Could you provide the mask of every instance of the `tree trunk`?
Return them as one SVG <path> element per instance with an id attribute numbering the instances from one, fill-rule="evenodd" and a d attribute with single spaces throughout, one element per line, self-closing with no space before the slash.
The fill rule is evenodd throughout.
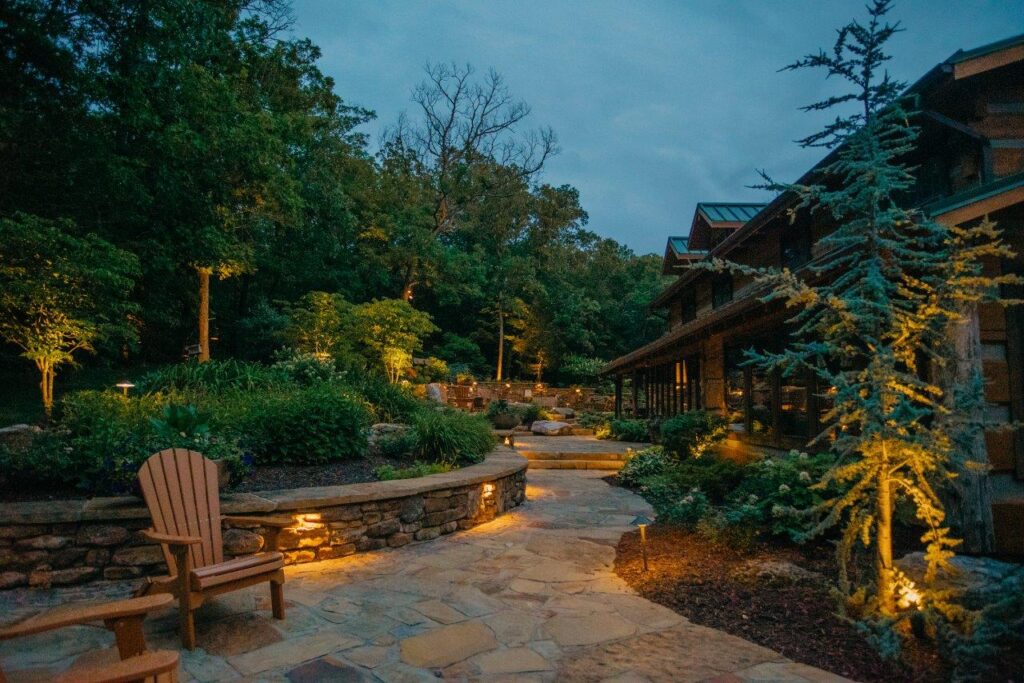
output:
<path id="1" fill-rule="evenodd" d="M 967 553 L 980 554 L 992 552 L 995 544 L 992 511 L 992 493 L 986 444 L 983 426 L 985 418 L 984 396 L 963 396 L 963 389 L 977 387 L 983 393 L 980 331 L 977 306 L 972 304 L 963 309 L 961 321 L 953 326 L 950 332 L 953 344 L 954 362 L 946 368 L 945 386 L 946 404 L 956 415 L 961 431 L 953 440 L 955 462 L 963 464 L 947 495 L 945 505 L 950 526 L 963 541 L 962 549 Z"/>
<path id="2" fill-rule="evenodd" d="M 496 375 L 496 380 L 500 382 L 503 378 L 504 346 L 504 311 L 499 309 L 498 314 L 499 329 L 497 362 Z"/>
<path id="3" fill-rule="evenodd" d="M 198 267 L 199 287 L 199 301 L 198 324 L 199 362 L 206 362 L 210 359 L 209 336 L 209 314 L 210 292 L 210 277 L 212 269 L 204 267 Z"/>
<path id="4" fill-rule="evenodd" d="M 890 477 L 887 466 L 882 468 L 878 483 L 876 518 L 876 568 L 878 608 L 881 614 L 886 616 L 894 614 L 896 605 L 892 550 L 892 518 L 893 508 Z"/>
<path id="5" fill-rule="evenodd" d="M 53 389 L 55 372 L 51 364 L 47 361 L 37 361 L 36 364 L 40 372 L 41 379 L 40 384 L 41 396 L 43 404 L 46 421 L 49 422 L 52 416 L 53 402 Z"/>

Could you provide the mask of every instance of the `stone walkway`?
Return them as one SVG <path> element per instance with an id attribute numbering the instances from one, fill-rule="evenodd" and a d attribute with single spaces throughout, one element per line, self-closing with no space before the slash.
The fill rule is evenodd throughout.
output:
<path id="1" fill-rule="evenodd" d="M 612 571 L 616 543 L 636 514 L 652 514 L 644 501 L 630 492 L 605 485 L 598 472 L 530 471 L 527 504 L 493 522 L 431 542 L 288 568 L 288 619 L 280 623 L 270 618 L 268 591 L 253 589 L 220 597 L 198 612 L 200 649 L 182 656 L 185 681 L 434 681 L 438 679 L 504 681 L 839 681 L 839 677 L 788 661 L 776 653 L 720 631 L 691 624 L 673 612 L 637 596 Z M 101 628 L 81 627 L 0 644 L 0 665 L 8 673 L 31 669 L 44 680 L 79 657 L 96 658 L 95 650 L 111 646 L 112 638 Z M 123 582 L 43 592 L 21 589 L 0 593 L 0 621 L 11 623 L 44 607 L 85 599 L 110 599 L 124 596 L 131 586 Z M 177 649 L 176 614 L 171 610 L 147 621 L 150 646 Z"/>

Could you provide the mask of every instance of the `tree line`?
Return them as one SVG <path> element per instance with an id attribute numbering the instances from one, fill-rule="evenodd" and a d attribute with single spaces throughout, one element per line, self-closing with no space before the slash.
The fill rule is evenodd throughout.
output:
<path id="1" fill-rule="evenodd" d="M 547 182 L 542 170 L 558 148 L 554 131 L 530 125 L 530 107 L 511 93 L 499 73 L 441 63 L 427 66 L 424 81 L 412 90 L 411 111 L 388 128 L 378 149 L 371 149 L 365 130 L 374 113 L 345 101 L 319 67 L 320 49 L 309 40 L 292 36 L 290 5 L 284 0 L 161 0 L 130 4 L 111 0 L 15 0 L 0 10 L 0 88 L 0 210 L 4 240 L 1 256 L 3 334 L 11 354 L 41 355 L 25 338 L 54 318 L 57 302 L 78 310 L 61 311 L 89 326 L 85 347 L 55 334 L 56 360 L 90 347 L 103 359 L 162 361 L 178 358 L 191 346 L 201 354 L 266 359 L 286 335 L 289 306 L 316 291 L 355 303 L 402 299 L 434 320 L 425 352 L 485 376 L 522 375 L 582 358 L 610 359 L 654 337 L 662 325 L 646 306 L 661 284 L 660 261 L 590 232 L 577 189 Z M 59 261 L 74 273 L 55 271 Z"/>

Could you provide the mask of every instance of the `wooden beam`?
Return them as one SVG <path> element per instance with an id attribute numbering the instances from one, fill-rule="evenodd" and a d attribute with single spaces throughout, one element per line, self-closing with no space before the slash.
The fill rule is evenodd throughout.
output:
<path id="1" fill-rule="evenodd" d="M 953 75 L 956 81 L 1020 61 L 1024 60 L 1024 45 L 1018 45 L 1009 48 L 964 61 L 954 65 Z"/>
<path id="2" fill-rule="evenodd" d="M 942 214 L 934 215 L 933 219 L 945 225 L 959 225 L 968 221 L 983 217 L 987 214 L 1024 202 L 1024 187 L 1018 187 L 1003 193 L 954 209 Z"/>

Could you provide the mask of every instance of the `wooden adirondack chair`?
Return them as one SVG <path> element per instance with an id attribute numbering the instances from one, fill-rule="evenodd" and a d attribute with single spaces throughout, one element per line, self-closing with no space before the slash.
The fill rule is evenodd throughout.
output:
<path id="1" fill-rule="evenodd" d="M 142 623 L 147 613 L 174 604 L 170 595 L 156 595 L 97 605 L 82 605 L 60 608 L 32 617 L 16 625 L 0 630 L 0 641 L 40 633 L 70 626 L 102 621 L 107 628 L 114 633 L 120 661 L 101 664 L 75 665 L 52 680 L 60 683 L 132 683 L 144 681 L 148 683 L 176 683 L 179 659 L 178 652 L 166 650 L 147 652 Z M 6 683 L 7 679 L 0 670 L 0 683 Z"/>
<path id="2" fill-rule="evenodd" d="M 167 449 L 149 457 L 138 474 L 143 494 L 153 520 L 153 528 L 142 532 L 145 537 L 162 545 L 170 576 L 148 580 L 140 594 L 172 593 L 179 601 L 181 639 L 185 648 L 194 650 L 196 639 L 193 612 L 210 597 L 265 582 L 270 582 L 273 617 L 284 620 L 284 556 L 276 550 L 278 530 L 296 524 L 291 518 L 221 516 L 216 464 L 199 453 L 183 449 Z M 267 540 L 270 550 L 224 561 L 221 528 L 223 521 L 257 524 L 271 530 Z"/>

